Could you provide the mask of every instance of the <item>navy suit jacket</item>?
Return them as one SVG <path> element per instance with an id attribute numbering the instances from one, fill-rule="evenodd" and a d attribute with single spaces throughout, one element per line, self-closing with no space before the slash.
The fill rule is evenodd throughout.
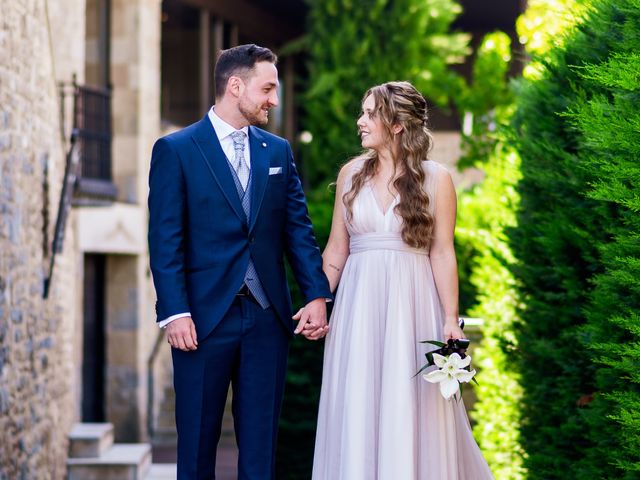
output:
<path id="1" fill-rule="evenodd" d="M 288 141 L 253 126 L 249 128 L 252 184 L 250 218 L 247 222 L 228 163 L 209 118 L 205 116 L 202 120 L 180 131 L 159 139 L 153 147 L 149 181 L 149 230 L 150 264 L 157 296 L 156 312 L 158 321 L 183 312 L 191 312 L 199 339 L 206 337 L 222 319 L 242 285 L 250 256 L 271 304 L 287 330 L 292 332 L 293 328 L 290 293 L 287 285 L 283 258 L 286 254 L 306 302 L 322 297 L 331 298 L 328 282 L 322 270 L 322 260 L 312 229 L 301 185 Z"/>

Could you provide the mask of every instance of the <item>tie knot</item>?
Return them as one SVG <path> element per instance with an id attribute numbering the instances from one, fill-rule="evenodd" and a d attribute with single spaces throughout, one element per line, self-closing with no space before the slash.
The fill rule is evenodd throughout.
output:
<path id="1" fill-rule="evenodd" d="M 230 134 L 230 135 L 233 141 L 234 147 L 235 149 L 239 149 L 244 150 L 244 143 L 245 133 L 241 131 L 236 131 Z"/>

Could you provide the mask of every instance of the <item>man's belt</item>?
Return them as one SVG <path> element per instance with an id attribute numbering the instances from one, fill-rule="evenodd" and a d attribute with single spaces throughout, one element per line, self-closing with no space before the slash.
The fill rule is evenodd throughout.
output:
<path id="1" fill-rule="evenodd" d="M 247 285 L 245 284 L 243 284 L 243 285 L 240 289 L 236 294 L 236 296 L 241 297 L 253 297 Z"/>
<path id="2" fill-rule="evenodd" d="M 243 285 L 240 289 L 236 294 L 236 298 L 245 298 L 259 305 L 259 303 L 252 293 L 251 292 L 246 284 L 243 284 Z"/>

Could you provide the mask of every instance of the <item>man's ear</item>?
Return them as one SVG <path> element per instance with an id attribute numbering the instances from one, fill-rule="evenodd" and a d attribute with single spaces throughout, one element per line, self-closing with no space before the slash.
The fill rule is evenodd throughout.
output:
<path id="1" fill-rule="evenodd" d="M 243 93 L 245 86 L 243 81 L 240 77 L 236 76 L 231 76 L 227 83 L 227 87 L 226 91 L 235 97 L 239 97 Z"/>
<path id="2" fill-rule="evenodd" d="M 399 134 L 403 129 L 403 126 L 400 124 L 394 124 L 392 127 L 392 133 L 395 135 Z"/>

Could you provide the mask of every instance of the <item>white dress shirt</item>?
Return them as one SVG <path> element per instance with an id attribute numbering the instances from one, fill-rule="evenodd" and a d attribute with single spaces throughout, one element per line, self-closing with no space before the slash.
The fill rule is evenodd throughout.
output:
<path id="1" fill-rule="evenodd" d="M 208 116 L 213 126 L 220 144 L 224 153 L 232 164 L 232 166 L 235 158 L 235 153 L 233 141 L 231 134 L 237 130 L 220 118 L 215 112 L 213 107 L 208 111 Z M 244 140 L 244 158 L 249 170 L 251 166 L 249 142 L 249 129 L 247 125 L 239 130 L 245 133 Z"/>
<path id="2" fill-rule="evenodd" d="M 231 135 L 236 129 L 223 120 L 217 115 L 212 107 L 208 113 L 208 117 L 214 129 L 223 152 L 232 163 L 236 155 L 233 142 Z M 250 158 L 249 137 L 248 139 L 249 130 L 248 125 L 239 130 L 245 133 L 244 141 L 245 143 L 244 153 L 245 161 L 249 169 L 251 165 Z M 173 315 L 163 320 L 158 322 L 159 327 L 163 328 L 176 319 L 184 317 L 191 317 L 190 312 L 185 312 Z"/>

